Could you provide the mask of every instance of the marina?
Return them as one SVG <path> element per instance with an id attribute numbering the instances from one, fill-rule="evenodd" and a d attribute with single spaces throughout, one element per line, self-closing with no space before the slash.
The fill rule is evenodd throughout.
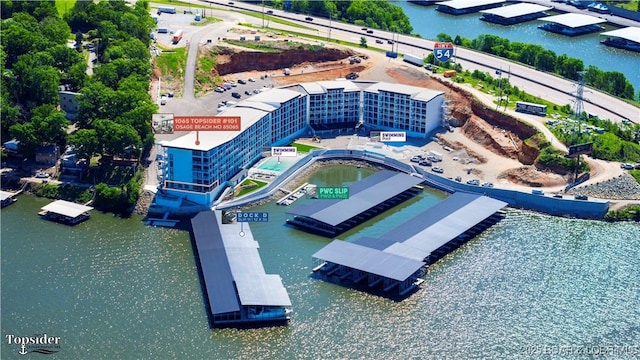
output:
<path id="1" fill-rule="evenodd" d="M 41 208 L 39 215 L 44 219 L 68 225 L 75 225 L 80 223 L 89 219 L 90 215 L 88 211 L 93 210 L 93 207 L 83 205 L 63 200 L 57 200 Z"/>
<path id="2" fill-rule="evenodd" d="M 300 229 L 328 237 L 333 237 L 350 229 L 368 220 L 390 208 L 420 193 L 414 186 L 420 184 L 423 180 L 413 176 L 388 170 L 382 170 L 350 186 L 348 199 L 340 200 L 315 200 L 311 203 L 296 207 L 286 213 L 295 216 L 291 219 L 287 219 L 286 223 Z"/>
<path id="3" fill-rule="evenodd" d="M 539 20 L 548 22 L 539 26 L 540 29 L 568 36 L 577 36 L 600 31 L 604 29 L 600 24 L 605 23 L 607 20 L 588 15 L 572 13 L 567 13 L 565 14 L 557 15 L 540 18 Z"/>
<path id="4" fill-rule="evenodd" d="M 313 255 L 315 270 L 325 280 L 361 290 L 372 291 L 377 294 L 401 300 L 406 295 L 417 289 L 418 280 L 423 276 L 426 268 L 464 243 L 500 220 L 504 216 L 498 212 L 508 204 L 485 196 L 457 192 L 436 205 L 417 215 L 379 237 L 362 237 L 350 243 L 336 239 Z M 359 285 L 367 278 L 366 284 Z"/>

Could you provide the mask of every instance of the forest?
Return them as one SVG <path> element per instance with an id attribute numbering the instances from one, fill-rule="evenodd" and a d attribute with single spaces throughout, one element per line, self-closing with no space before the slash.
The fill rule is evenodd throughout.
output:
<path id="1" fill-rule="evenodd" d="M 341 1 L 325 0 L 321 1 L 311 0 L 255 0 L 244 2 L 258 4 L 263 4 L 266 6 L 291 12 L 326 18 L 367 27 L 369 28 L 395 32 L 410 35 L 413 29 L 408 18 L 400 7 L 395 5 L 391 2 L 384 0 L 363 0 Z"/>
<path id="2" fill-rule="evenodd" d="M 137 159 L 152 146 L 154 141 L 150 121 L 152 114 L 157 113 L 157 106 L 147 94 L 151 78 L 150 43 L 149 34 L 154 26 L 147 1 L 138 1 L 131 7 L 122 0 L 97 2 L 79 2 L 63 16 L 59 14 L 54 1 L 1 1 L 2 24 L 0 47 L 0 69 L 3 77 L 1 93 L 2 142 L 12 139 L 19 141 L 20 154 L 26 158 L 32 158 L 36 149 L 41 146 L 54 144 L 64 149 L 70 144 L 80 159 L 123 157 Z M 60 100 L 59 92 L 63 90 L 80 93 L 77 120 L 73 125 L 59 108 Z M 114 201 L 123 200 L 125 205 L 137 198 L 138 184 L 133 184 L 135 176 Z M 88 62 L 90 52 L 95 53 L 95 61 Z M 88 67 L 92 67 L 92 75 L 88 75 Z"/>

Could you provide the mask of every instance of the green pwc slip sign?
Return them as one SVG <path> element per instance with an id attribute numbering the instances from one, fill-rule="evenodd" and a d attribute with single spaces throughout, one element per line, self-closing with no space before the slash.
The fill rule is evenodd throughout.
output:
<path id="1" fill-rule="evenodd" d="M 318 187 L 317 196 L 318 194 L 318 199 L 349 199 L 349 187 Z"/>

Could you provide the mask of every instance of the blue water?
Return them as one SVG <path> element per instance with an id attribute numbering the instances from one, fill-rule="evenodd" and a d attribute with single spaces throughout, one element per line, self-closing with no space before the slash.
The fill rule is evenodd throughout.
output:
<path id="1" fill-rule="evenodd" d="M 593 65 L 605 71 L 617 71 L 622 72 L 634 87 L 636 95 L 640 89 L 640 54 L 599 44 L 600 37 L 598 33 L 574 37 L 568 37 L 540 30 L 536 27 L 544 22 L 537 20 L 509 26 L 505 26 L 494 24 L 480 20 L 480 13 L 457 16 L 447 14 L 436 11 L 434 6 L 422 6 L 398 0 L 395 4 L 401 7 L 409 18 L 416 34 L 428 39 L 435 39 L 439 33 L 445 33 L 454 38 L 458 35 L 472 40 L 482 34 L 491 34 L 509 39 L 512 42 L 517 42 L 537 44 L 553 51 L 558 55 L 565 54 L 571 57 L 582 59 L 586 67 Z M 607 24 L 606 31 L 616 29 Z"/>
<path id="2" fill-rule="evenodd" d="M 286 157 L 269 157 L 257 167 L 260 169 L 274 171 L 281 172 L 285 170 L 295 163 L 295 162 L 300 159 L 291 157 L 292 158 Z"/>
<path id="3" fill-rule="evenodd" d="M 338 358 L 375 359 L 502 359 L 523 358 L 520 354 L 537 346 L 572 346 L 577 349 L 595 346 L 640 346 L 640 225 L 636 223 L 612 223 L 559 218 L 509 209 L 506 219 L 429 268 L 421 290 L 399 303 L 310 278 L 312 255 L 331 240 L 283 226 L 290 208 L 269 203 L 253 209 L 270 212 L 270 224 L 251 224 L 266 272 L 280 275 L 293 303 L 292 319 L 288 327 L 242 330 L 209 330 L 192 247 L 188 232 L 146 227 L 138 217 L 123 219 L 93 211 L 91 220 L 72 228 L 38 219 L 37 212 L 48 200 L 22 195 L 17 203 L 1 211 L 1 253 L 2 358 L 93 359 L 205 359 L 334 359 Z M 340 236 L 348 242 L 360 236 L 376 236 L 391 229 L 409 217 L 439 202 L 445 195 L 434 190 L 422 194 Z M 35 333 L 61 337 L 61 351 L 53 355 L 18 355 L 18 346 L 6 344 L 6 334 L 31 336 Z M 331 187 L 349 184 L 373 173 L 368 168 L 325 167 L 305 181 Z M 318 200 L 302 199 L 295 205 Z"/>

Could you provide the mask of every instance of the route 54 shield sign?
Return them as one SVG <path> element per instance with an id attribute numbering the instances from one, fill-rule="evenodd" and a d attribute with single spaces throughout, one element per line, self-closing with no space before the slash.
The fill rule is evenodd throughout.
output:
<path id="1" fill-rule="evenodd" d="M 441 62 L 445 62 L 449 60 L 453 55 L 453 44 L 448 42 L 447 43 L 441 42 L 437 42 L 434 46 L 434 53 L 435 59 Z"/>

